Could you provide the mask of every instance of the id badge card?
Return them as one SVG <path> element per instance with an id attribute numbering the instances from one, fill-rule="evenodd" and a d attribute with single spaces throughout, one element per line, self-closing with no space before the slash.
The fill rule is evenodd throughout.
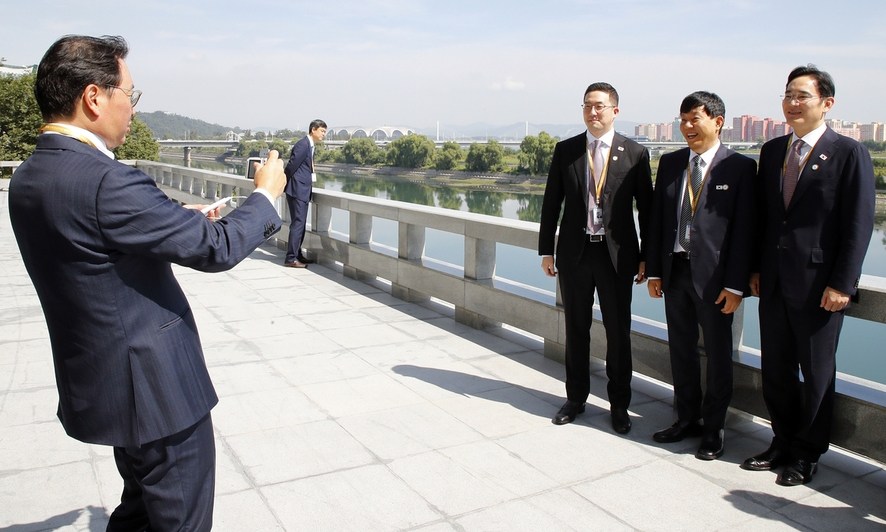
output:
<path id="1" fill-rule="evenodd" d="M 599 226 L 603 224 L 603 210 L 600 206 L 595 206 L 592 210 L 592 221 L 595 226 Z"/>
<path id="2" fill-rule="evenodd" d="M 315 183 L 317 181 L 317 177 L 315 172 L 314 174 L 312 171 L 311 178 L 312 183 Z"/>

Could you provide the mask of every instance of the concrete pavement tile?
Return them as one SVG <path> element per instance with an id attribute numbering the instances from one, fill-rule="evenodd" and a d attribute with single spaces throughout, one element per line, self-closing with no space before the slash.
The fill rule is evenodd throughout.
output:
<path id="1" fill-rule="evenodd" d="M 8 390 L 19 391 L 51 387 L 56 390 L 55 381 L 54 365 L 51 357 L 42 355 L 37 357 L 19 357 L 18 353 L 14 353 L 14 362 L 7 364 L 0 362 L 0 392 Z M 4 348 L 0 344 L 0 349 Z M 0 401 L 0 406 L 4 402 Z"/>
<path id="2" fill-rule="evenodd" d="M 569 523 L 527 501 L 519 500 L 506 502 L 487 509 L 471 513 L 457 519 L 456 523 L 461 526 L 463 530 L 480 530 L 490 532 L 529 532 L 546 531 L 550 532 L 596 530 L 631 530 L 625 526 L 613 526 L 608 521 L 604 527 L 598 520 L 575 523 Z M 598 513 L 605 516 L 603 512 Z"/>
<path id="3" fill-rule="evenodd" d="M 442 449 L 482 439 L 481 434 L 433 405 L 426 403 L 397 407 L 392 409 L 338 418 L 339 424 L 380 459 L 387 461 L 437 449 Z"/>
<path id="4" fill-rule="evenodd" d="M 439 450 L 441 454 L 453 460 L 476 477 L 488 480 L 505 489 L 516 497 L 523 497 L 539 493 L 557 487 L 558 482 L 541 471 L 519 458 L 508 450 L 492 441 L 485 440 L 460 445 Z"/>
<path id="5" fill-rule="evenodd" d="M 426 398 L 432 400 L 438 400 L 450 397 L 454 394 L 461 395 L 478 395 L 494 390 L 513 387 L 508 383 L 500 380 L 469 364 L 449 359 L 424 360 L 420 364 L 400 364 L 390 368 L 394 378 Z"/>
<path id="6" fill-rule="evenodd" d="M 816 475 L 812 483 L 808 484 L 815 492 L 801 501 L 789 504 L 778 512 L 793 521 L 804 525 L 813 530 L 828 531 L 886 531 L 886 500 L 884 500 L 882 490 L 860 480 L 850 480 L 840 484 L 831 489 L 824 489 L 817 487 L 820 476 Z"/>
<path id="7" fill-rule="evenodd" d="M 0 427 L 6 427 L 21 426 L 36 423 L 52 422 L 57 423 L 58 391 L 54 385 L 44 385 L 43 387 L 11 392 L 7 392 L 3 397 L 2 403 L 0 403 Z"/>
<path id="8" fill-rule="evenodd" d="M 308 325 L 319 331 L 330 331 L 344 329 L 358 328 L 368 326 L 373 326 L 379 324 L 375 319 L 361 311 L 349 307 L 344 310 L 336 312 L 334 316 L 330 316 L 326 313 L 315 313 L 302 316 L 301 319 Z"/>
<path id="9" fill-rule="evenodd" d="M 344 350 L 340 351 L 271 360 L 266 362 L 291 385 L 299 386 L 309 384 L 337 381 L 377 374 L 378 370 L 350 351 Z"/>
<path id="10" fill-rule="evenodd" d="M 63 529 L 76 530 L 104 530 L 109 512 L 104 509 L 97 489 L 92 468 L 88 461 L 80 461 L 49 467 L 38 468 L 0 476 L 0 526 L 19 531 L 37 531 Z"/>
<path id="11" fill-rule="evenodd" d="M 0 430 L 0 476 L 16 471 L 50 467 L 60 464 L 90 460 L 89 446 L 69 437 L 57 420 L 25 424 L 14 426 L 3 426 Z"/>
<path id="12" fill-rule="evenodd" d="M 436 325 L 436 321 L 434 319 L 425 321 L 396 321 L 390 322 L 390 325 L 405 333 L 410 337 L 419 340 L 435 340 L 440 339 L 444 340 L 449 337 L 450 333 Z"/>
<path id="13" fill-rule="evenodd" d="M 372 465 L 265 487 L 260 490 L 286 530 L 325 531 L 374 531 L 415 529 L 423 524 L 439 521 L 442 516 L 404 482 L 382 465 Z"/>
<path id="14" fill-rule="evenodd" d="M 251 343 L 262 359 L 269 360 L 293 357 L 308 356 L 323 353 L 331 353 L 340 352 L 344 349 L 341 344 L 333 340 L 329 334 L 314 331 L 302 333 L 296 337 L 287 335 L 253 339 Z"/>
<path id="15" fill-rule="evenodd" d="M 371 464 L 376 460 L 363 446 L 334 421 L 326 420 L 228 437 L 227 442 L 236 455 L 248 475 L 259 486 L 264 486 Z"/>
<path id="16" fill-rule="evenodd" d="M 361 347 L 381 345 L 388 345 L 392 346 L 412 340 L 411 337 L 387 324 L 369 324 L 371 325 L 358 326 L 348 329 L 337 328 L 333 330 L 326 330 L 326 333 L 331 339 L 349 349 L 356 349 Z"/>
<path id="17" fill-rule="evenodd" d="M 525 391 L 513 386 L 477 395 L 458 396 L 438 401 L 435 404 L 466 424 L 473 427 L 488 438 L 499 438 L 531 430 L 540 425 L 550 424 L 550 405 Z"/>
<path id="18" fill-rule="evenodd" d="M 213 411 L 213 423 L 217 432 L 225 436 L 229 436 L 313 422 L 327 417 L 325 412 L 301 392 L 292 388 L 265 390 L 223 397 Z"/>
<path id="19" fill-rule="evenodd" d="M 728 506 L 721 503 L 730 493 L 703 476 L 666 461 L 657 460 L 636 467 L 626 468 L 574 486 L 574 490 L 588 500 L 612 514 L 618 516 L 634 528 L 642 530 L 704 530 L 727 529 L 734 524 L 740 524 L 747 520 L 748 514 L 763 515 L 769 510 L 764 506 L 745 498 L 733 498 Z M 674 512 L 674 508 L 688 508 L 692 511 Z"/>
<path id="20" fill-rule="evenodd" d="M 216 455 L 216 496 L 241 492 L 252 489 L 255 487 L 233 449 L 231 449 L 226 438 L 217 435 L 215 439 Z"/>
<path id="21" fill-rule="evenodd" d="M 213 519 L 213 530 L 217 532 L 239 532 L 243 531 L 256 532 L 269 532 L 286 530 L 276 517 L 257 491 L 251 490 L 216 495 Z M 290 530 L 299 530 L 297 527 Z"/>
<path id="22" fill-rule="evenodd" d="M 380 373 L 341 381 L 305 385 L 300 388 L 304 394 L 334 418 L 389 409 L 399 406 L 420 403 L 423 399 L 405 386 L 388 376 Z"/>
<path id="23" fill-rule="evenodd" d="M 249 362 L 256 362 L 263 359 L 263 355 L 257 341 L 242 339 L 233 335 L 226 340 L 216 339 L 202 342 L 205 360 L 208 366 L 244 363 Z M 201 338 L 204 336 L 201 331 Z"/>
<path id="24" fill-rule="evenodd" d="M 440 314 L 436 310 L 430 309 L 424 306 L 395 299 L 398 303 L 387 306 L 375 307 L 363 309 L 365 313 L 384 323 L 401 322 L 407 322 L 411 324 L 416 324 L 432 318 L 439 318 Z"/>
<path id="25" fill-rule="evenodd" d="M 210 367 L 210 375 L 219 397 L 223 397 L 245 393 L 291 387 L 291 383 L 268 362 L 263 360 L 236 364 L 214 365 Z"/>
<path id="26" fill-rule="evenodd" d="M 613 515 L 579 495 L 569 488 L 561 488 L 524 499 L 528 503 L 556 519 L 557 524 L 547 530 L 567 530 L 584 531 L 590 528 L 603 531 L 618 531 L 635 530 L 617 516 Z"/>
<path id="27" fill-rule="evenodd" d="M 353 353 L 374 366 L 380 368 L 390 368 L 403 364 L 415 364 L 442 363 L 453 360 L 452 356 L 436 348 L 434 342 L 428 342 L 411 340 L 394 344 L 373 345 L 351 348 Z"/>
<path id="28" fill-rule="evenodd" d="M 490 479 L 479 475 L 438 451 L 424 453 L 394 460 L 388 466 L 394 473 L 432 505 L 451 517 L 474 511 L 491 507 L 514 498 L 513 494 Z"/>
<path id="29" fill-rule="evenodd" d="M 301 318 L 282 314 L 266 314 L 249 319 L 226 323 L 230 330 L 239 337 L 245 339 L 251 339 L 266 338 L 276 336 L 285 336 L 291 339 L 294 336 L 316 331 L 313 327 L 304 322 Z"/>
<path id="30" fill-rule="evenodd" d="M 540 471 L 566 485 L 590 479 L 600 478 L 626 469 L 639 467 L 659 459 L 643 447 L 634 445 L 624 445 L 621 437 L 613 433 L 574 424 L 557 426 L 546 421 L 532 430 L 497 440 L 497 442 Z"/>

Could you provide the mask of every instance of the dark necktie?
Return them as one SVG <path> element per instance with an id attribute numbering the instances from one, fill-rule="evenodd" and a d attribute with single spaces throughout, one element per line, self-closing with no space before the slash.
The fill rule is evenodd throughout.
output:
<path id="1" fill-rule="evenodd" d="M 783 175 L 783 194 L 784 206 L 787 209 L 796 188 L 800 172 L 800 150 L 803 144 L 803 140 L 797 139 L 791 146 L 788 156 Z"/>
<path id="2" fill-rule="evenodd" d="M 690 242 L 688 236 L 692 221 L 693 215 L 690 195 L 687 187 L 685 187 L 680 215 L 678 236 L 680 245 L 688 252 L 690 249 Z M 690 176 L 690 185 L 693 191 L 692 196 L 696 198 L 696 203 L 699 199 L 703 175 L 701 165 L 702 161 L 699 155 L 695 155 L 692 160 Z"/>

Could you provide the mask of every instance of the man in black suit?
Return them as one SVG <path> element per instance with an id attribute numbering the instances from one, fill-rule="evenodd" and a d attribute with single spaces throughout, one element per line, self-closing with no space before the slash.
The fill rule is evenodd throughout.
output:
<path id="1" fill-rule="evenodd" d="M 666 443 L 680 441 L 689 436 L 703 436 L 695 457 L 712 461 L 723 454 L 725 419 L 732 395 L 733 314 L 739 307 L 748 283 L 753 221 L 753 186 L 756 169 L 755 161 L 721 145 L 719 137 L 725 118 L 725 106 L 720 96 L 699 90 L 685 97 L 680 106 L 680 129 L 689 147 L 661 156 L 656 179 L 647 260 L 648 290 L 653 299 L 664 296 L 677 422 L 653 435 L 655 442 Z M 706 391 L 702 393 L 700 356 L 698 351 L 699 327 L 702 331 L 707 358 Z"/>
<path id="2" fill-rule="evenodd" d="M 218 400 L 206 367 L 193 313 L 172 272 L 171 263 L 205 271 L 222 271 L 232 268 L 282 226 L 272 201 L 282 194 L 285 179 L 277 151 L 272 151 L 265 166 L 256 167 L 255 190 L 236 210 L 214 223 L 198 210 L 185 208 L 170 200 L 147 174 L 115 160 L 111 150 L 124 142 L 141 92 L 136 89 L 125 60 L 129 47 L 121 37 L 64 36 L 49 48 L 37 69 L 35 93 L 44 121 L 34 154 L 16 171 L 9 188 L 10 220 L 22 257 L 40 300 L 49 332 L 59 396 L 58 416 L 67 434 L 83 442 L 113 446 L 117 468 L 124 481 L 121 502 L 110 517 L 107 530 L 211 530 L 215 474 L 215 449 L 210 410 Z"/>
<path id="3" fill-rule="evenodd" d="M 633 208 L 635 203 L 639 214 L 640 240 L 644 242 L 652 195 L 651 174 L 648 151 L 640 145 L 615 132 L 612 126 L 619 111 L 619 97 L 615 89 L 607 83 L 597 82 L 590 85 L 584 93 L 582 108 L 587 131 L 557 144 L 552 158 L 543 201 L 539 232 L 539 253 L 542 257 L 542 270 L 549 276 L 558 275 L 566 322 L 566 384 L 567 400 L 551 421 L 556 424 L 570 423 L 583 411 L 590 389 L 590 329 L 593 317 L 594 293 L 598 296 L 607 343 L 606 368 L 612 426 L 617 433 L 626 434 L 632 426 L 627 410 L 630 403 L 632 366 L 630 341 L 632 282 L 642 283 L 645 279 L 644 251 L 638 240 Z M 559 221 L 559 236 L 555 237 Z"/>
<path id="4" fill-rule="evenodd" d="M 872 234 L 875 205 L 875 182 L 871 157 L 863 145 L 826 127 L 825 115 L 834 105 L 835 86 L 831 76 L 812 65 L 797 67 L 789 74 L 782 102 L 784 115 L 794 133 L 768 141 L 761 150 L 757 183 L 759 195 L 759 262 L 751 278 L 751 291 L 760 297 L 759 311 L 761 335 L 763 394 L 770 416 L 774 436 L 769 449 L 744 461 L 741 468 L 760 471 L 786 466 L 776 480 L 779 485 L 792 486 L 808 483 L 816 472 L 818 459 L 829 447 L 834 400 L 836 368 L 835 355 L 845 310 L 857 289 L 863 261 Z"/>
<path id="5" fill-rule="evenodd" d="M 314 168 L 314 154 L 315 144 L 322 141 L 325 137 L 328 128 L 324 121 L 315 118 L 309 125 L 309 130 L 307 135 L 295 143 L 291 151 L 289 160 L 285 168 L 287 183 L 285 190 L 290 216 L 288 247 L 283 266 L 298 268 L 304 268 L 309 264 L 313 262 L 305 257 L 301 247 L 305 236 L 307 212 L 312 193 L 312 186 L 316 179 Z"/>

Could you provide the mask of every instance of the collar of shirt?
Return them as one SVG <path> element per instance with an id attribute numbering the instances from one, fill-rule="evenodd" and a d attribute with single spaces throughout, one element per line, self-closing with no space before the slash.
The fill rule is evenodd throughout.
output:
<path id="1" fill-rule="evenodd" d="M 826 124 L 824 123 L 801 138 L 796 136 L 796 133 L 792 133 L 790 144 L 791 145 L 799 138 L 804 142 L 800 150 L 801 162 L 808 154 L 814 145 L 818 142 L 825 132 L 827 128 Z"/>
<path id="2" fill-rule="evenodd" d="M 599 138 L 593 136 L 590 131 L 586 131 L 586 140 L 589 150 L 595 140 L 600 140 L 603 144 L 603 148 L 607 150 L 611 148 L 613 144 L 614 140 L 615 130 L 611 128 L 609 131 Z"/>
<path id="3" fill-rule="evenodd" d="M 114 153 L 108 149 L 106 145 L 102 139 L 90 131 L 73 125 L 72 124 L 55 122 L 48 125 L 57 125 L 70 130 L 74 133 L 81 135 L 89 140 L 93 146 L 110 158 L 115 159 Z M 62 135 L 62 133 L 52 132 L 46 132 L 43 134 L 58 134 Z"/>
<path id="4" fill-rule="evenodd" d="M 719 140 L 718 140 L 713 147 L 699 155 L 704 163 L 703 168 L 709 168 L 716 153 L 719 149 L 721 144 Z M 694 151 L 690 150 L 689 154 L 688 165 L 691 165 L 692 160 L 695 155 L 698 155 Z"/>

